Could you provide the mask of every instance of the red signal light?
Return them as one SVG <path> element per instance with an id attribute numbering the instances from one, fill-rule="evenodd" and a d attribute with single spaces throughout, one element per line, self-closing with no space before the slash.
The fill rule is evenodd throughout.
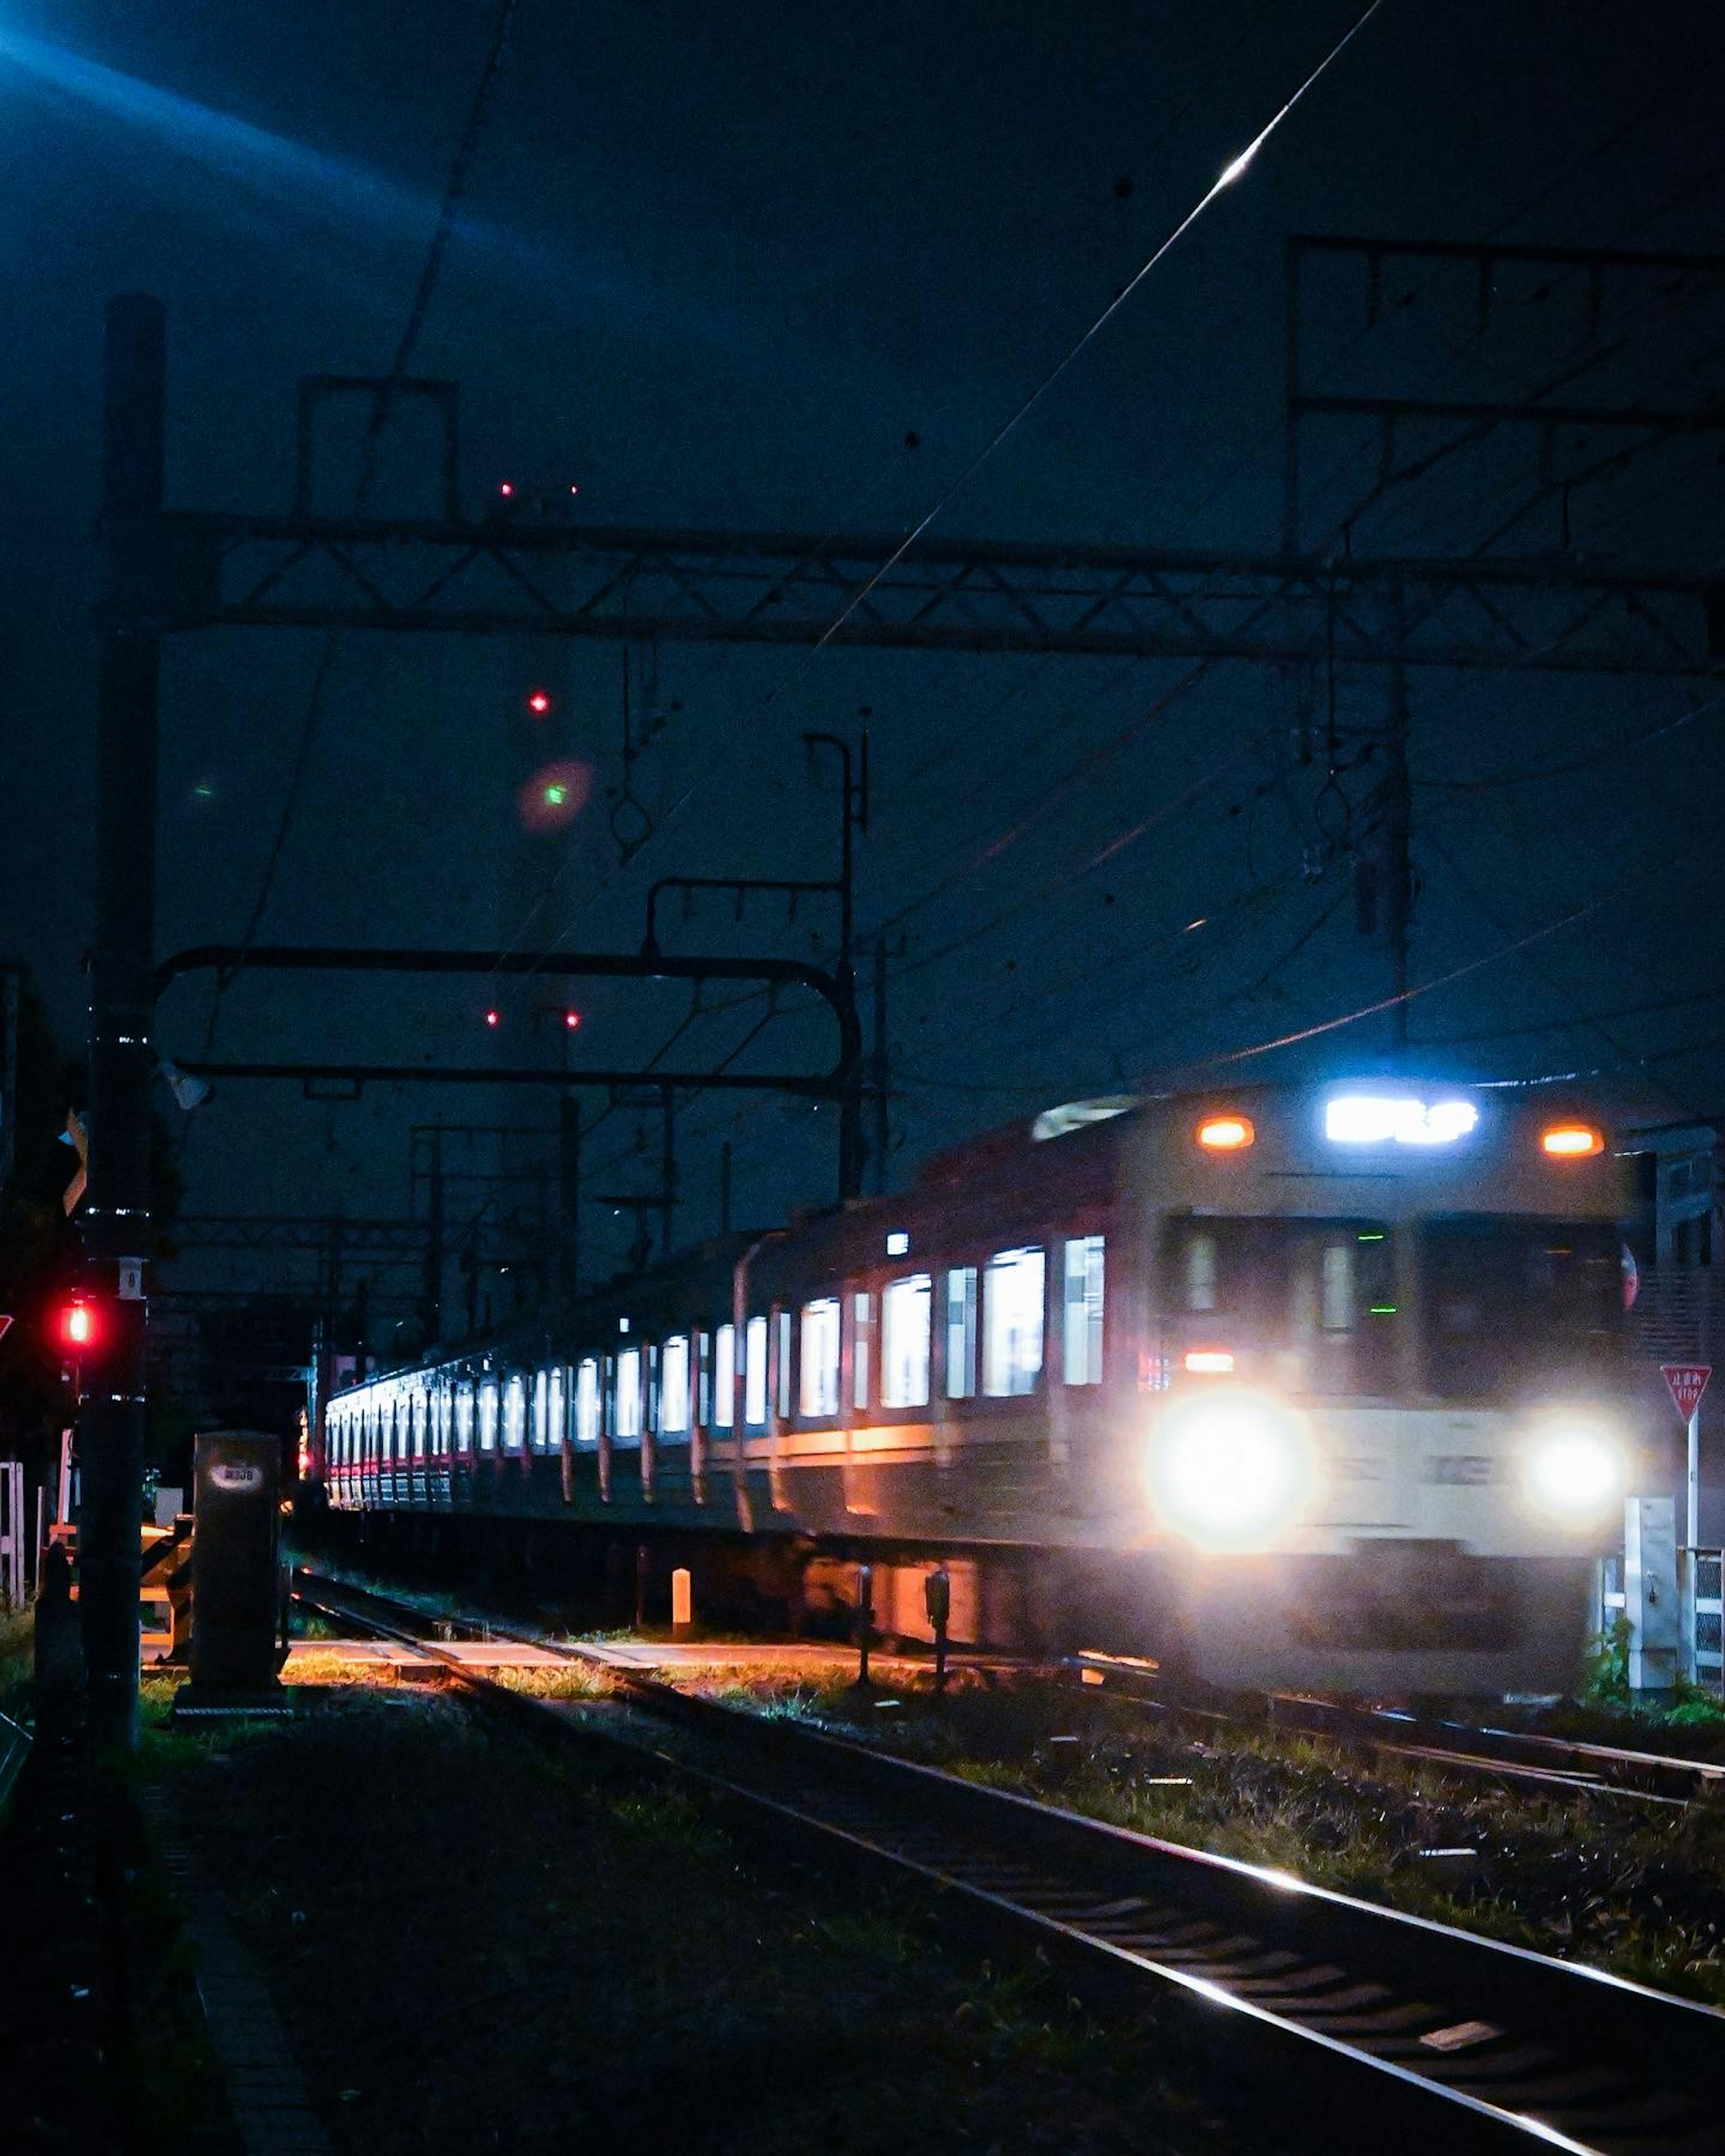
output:
<path id="1" fill-rule="evenodd" d="M 547 692 L 541 689 L 535 689 L 526 697 L 526 706 L 529 711 L 538 717 L 547 714 L 552 706 L 552 699 Z"/>
<path id="2" fill-rule="evenodd" d="M 487 1009 L 485 1016 L 485 1022 L 487 1027 L 492 1029 L 497 1028 L 501 1021 L 501 1014 L 496 1008 Z"/>
<path id="3" fill-rule="evenodd" d="M 500 483 L 498 491 L 501 497 L 509 499 L 513 497 L 515 491 L 514 485 L 507 480 Z"/>
<path id="4" fill-rule="evenodd" d="M 564 1020 L 566 1029 L 572 1030 L 578 1029 L 582 1022 L 580 1014 L 577 1010 L 571 1009 L 565 1011 Z"/>
<path id="5" fill-rule="evenodd" d="M 63 1306 L 59 1314 L 59 1337 L 61 1347 L 73 1350 L 80 1350 L 93 1345 L 96 1331 L 95 1312 L 86 1302 L 74 1301 Z"/>

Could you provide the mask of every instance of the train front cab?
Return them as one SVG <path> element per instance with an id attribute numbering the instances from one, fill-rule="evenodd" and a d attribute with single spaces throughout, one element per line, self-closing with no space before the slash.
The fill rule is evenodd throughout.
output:
<path id="1" fill-rule="evenodd" d="M 1155 1263 L 1140 1457 L 1161 1647 L 1198 1676 L 1224 1685 L 1301 1685 L 1385 1696 L 1554 1691 L 1574 1684 L 1581 1666 L 1595 1560 L 1615 1532 L 1635 1449 L 1625 1404 L 1620 1222 L 1630 1204 L 1626 1171 L 1593 1124 L 1491 1093 L 1401 1084 L 1369 1089 L 1243 1089 L 1219 1104 L 1160 1103 L 1140 1120 L 1131 1182 Z M 1227 1143 L 1206 1142 L 1205 1127 L 1226 1127 Z"/>

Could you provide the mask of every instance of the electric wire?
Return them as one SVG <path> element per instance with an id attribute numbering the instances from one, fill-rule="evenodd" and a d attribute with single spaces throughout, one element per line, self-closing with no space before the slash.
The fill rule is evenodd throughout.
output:
<path id="1" fill-rule="evenodd" d="M 1222 192 L 1242 178 L 1261 150 L 1384 4 L 1384 0 L 1371 0 L 1364 11 L 1263 126 L 1096 316 L 1076 342 L 967 465 L 880 567 L 855 592 L 812 649 L 824 649 L 880 583 L 914 547 L 966 484 L 1011 435 Z M 683 795 L 671 814 L 692 798 L 700 785 L 697 780 Z"/>
<path id="2" fill-rule="evenodd" d="M 1710 833 L 1676 855 L 1666 855 L 1656 862 L 1640 865 L 1587 902 L 1571 908 L 1538 927 L 1492 950 L 1407 988 L 1341 1014 L 1279 1036 L 1181 1065 L 1179 1069 L 1196 1070 L 1228 1066 L 1328 1034 L 1415 1000 L 1526 950 L 1594 915 L 1631 886 L 1686 863 L 1712 839 Z"/>
<path id="3" fill-rule="evenodd" d="M 968 462 L 892 553 L 863 583 L 819 640 L 814 649 L 824 648 L 937 521 L 965 485 L 1019 427 L 1219 195 L 1245 175 L 1256 156 L 1382 7 L 1384 0 L 1370 0 L 1365 10 L 1241 152 L 1225 168 L 1067 352 Z"/>
<path id="4" fill-rule="evenodd" d="M 449 167 L 437 216 L 389 368 L 368 415 L 354 499 L 355 515 L 363 514 L 376 482 L 382 437 L 413 361 L 433 299 L 508 40 L 516 0 L 497 0 L 483 62 Z M 328 686 L 342 645 L 341 630 L 327 633 L 316 666 L 285 793 L 259 886 L 233 963 L 217 975 L 201 1055 L 207 1060 L 212 1053 L 223 998 L 242 971 L 264 917 L 302 793 L 326 705 Z"/>

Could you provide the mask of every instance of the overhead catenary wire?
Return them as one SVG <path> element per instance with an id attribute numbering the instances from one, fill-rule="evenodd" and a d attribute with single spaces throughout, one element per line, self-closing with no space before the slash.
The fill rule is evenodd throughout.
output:
<path id="1" fill-rule="evenodd" d="M 1262 149 L 1382 6 L 1384 0 L 1373 1 L 1222 172 L 1078 338 L 913 526 L 879 568 L 851 595 L 812 649 L 824 649 L 880 583 L 912 549 L 967 482 L 995 453 L 1220 194 L 1243 177 Z M 699 779 L 688 788 L 670 814 L 673 815 L 699 790 Z"/>
<path id="2" fill-rule="evenodd" d="M 459 207 L 463 198 L 507 43 L 517 0 L 498 0 L 478 77 L 449 168 L 436 218 L 388 370 L 372 403 L 363 439 L 354 500 L 355 515 L 363 514 L 376 483 L 382 438 L 417 351 L 439 277 Z M 331 679 L 343 644 L 340 629 L 326 635 L 312 679 L 288 780 L 262 875 L 232 964 L 217 974 L 201 1055 L 207 1060 L 212 1054 L 223 997 L 241 973 L 264 917 L 300 799 L 322 718 Z"/>
<path id="3" fill-rule="evenodd" d="M 1378 13 L 1384 0 L 1371 0 L 1363 12 L 1236 157 L 1233 159 L 1077 340 L 976 453 L 880 567 L 858 589 L 818 641 L 815 649 L 824 648 L 940 517 L 969 480 L 994 454 L 1220 195 L 1243 177 L 1264 146 Z"/>
<path id="4" fill-rule="evenodd" d="M 1336 1016 L 1268 1040 L 1199 1060 L 1178 1068 L 1194 1070 L 1224 1067 L 1332 1033 L 1415 1000 L 1519 953 L 1594 916 L 1629 887 L 1687 862 L 1709 842 L 1710 834 L 1676 854 L 1666 854 L 1653 863 L 1642 864 L 1586 903 L 1571 908 L 1543 925 L 1489 952 L 1407 988 Z"/>

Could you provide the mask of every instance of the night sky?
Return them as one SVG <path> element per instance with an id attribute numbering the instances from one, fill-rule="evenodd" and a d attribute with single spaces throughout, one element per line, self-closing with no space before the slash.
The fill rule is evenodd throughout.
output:
<path id="1" fill-rule="evenodd" d="M 414 366 L 463 382 L 465 488 L 476 511 L 505 480 L 593 521 L 901 534 L 916 525 L 1363 12 L 1348 4 L 687 4 L 521 0 Z M 1348 860 L 1377 773 L 1300 758 L 1332 685 L 1308 670 L 1186 663 L 669 646 L 631 654 L 633 711 L 651 735 L 633 781 L 654 834 L 625 867 L 607 827 L 620 767 L 622 654 L 614 644 L 351 637 L 343 641 L 262 940 L 625 949 L 639 940 L 647 884 L 666 874 L 825 876 L 836 866 L 836 788 L 800 735 L 871 729 L 874 818 L 859 852 L 858 925 L 888 936 L 896 1181 L 932 1146 L 1067 1096 L 1128 1089 L 1373 1003 L 1390 987 L 1384 948 L 1357 931 Z M 0 16 L 6 713 L 0 723 L 0 944 L 29 961 L 69 1042 L 80 1037 L 93 872 L 95 547 L 101 305 L 116 290 L 153 290 L 169 309 L 170 506 L 285 509 L 300 374 L 384 372 L 398 339 L 491 25 L 480 0 L 11 5 Z M 1264 551 L 1276 544 L 1281 502 L 1284 235 L 1303 231 L 1725 253 L 1724 41 L 1716 7 L 1385 0 L 1343 55 L 937 519 L 939 534 Z M 1424 1062 L 1458 1077 L 1602 1070 L 1671 1122 L 1725 1103 L 1717 922 L 1722 706 L 1708 682 L 1415 671 L 1411 688 L 1416 983 L 1493 958 L 1412 1006 Z M 1355 291 L 1313 287 L 1306 350 L 1337 384 L 1388 394 L 1722 407 L 1725 281 L 1629 285 L 1589 344 L 1582 280 L 1505 280 L 1481 337 L 1469 277 L 1400 270 L 1368 334 Z M 276 828 L 321 639 L 223 632 L 174 640 L 165 664 L 158 947 L 238 937 Z M 335 1107 L 234 1083 L 177 1131 L 193 1210 L 403 1212 L 409 1123 L 497 1119 L 489 1096 L 414 1087 Z M 223 1002 L 217 1054 L 466 1062 L 561 1055 L 562 995 L 547 982 L 304 985 L 250 975 Z M 1500 438 L 1361 511 L 1358 551 L 1548 552 L 1566 537 L 1528 439 Z M 1625 460 L 1571 490 L 1567 543 L 1600 559 L 1711 572 L 1725 565 L 1719 434 Z M 718 1147 L 734 1143 L 740 1219 L 830 1194 L 833 1111 L 709 1094 L 682 1115 L 683 1232 L 714 1226 Z M 831 911 L 755 900 L 739 922 L 722 900 L 670 922 L 674 948 L 833 956 Z M 577 1057 L 644 1061 L 689 1014 L 685 988 L 583 988 Z M 1373 444 L 1343 427 L 1308 436 L 1313 545 L 1370 491 Z M 1391 1039 L 1383 1015 L 1242 1067 L 1257 1076 L 1380 1067 Z M 392 424 L 372 507 L 417 513 L 434 504 L 429 435 L 408 411 Z M 656 1171 L 656 1122 L 616 1111 L 588 1142 L 596 1188 L 648 1188 Z M 552 757 L 592 771 L 593 798 L 562 831 L 523 833 L 516 789 Z M 788 1011 L 742 1046 L 736 1068 L 818 1065 L 828 1032 Z M 760 1001 L 701 1015 L 669 1053 L 685 1067 L 716 1064 L 767 1014 Z M 184 984 L 160 1014 L 165 1052 L 195 1056 L 208 1022 L 208 986 Z M 1343 668 L 1332 686 L 1343 733 L 1383 716 L 1383 677 Z M 323 506 L 352 501 L 354 435 L 332 428 L 317 478 Z M 589 1273 L 621 1260 L 629 1223 L 589 1213 Z M 1585 921 L 1506 957 L 1507 945 L 1609 893 Z M 506 1110 L 548 1123 L 550 1097 Z"/>

